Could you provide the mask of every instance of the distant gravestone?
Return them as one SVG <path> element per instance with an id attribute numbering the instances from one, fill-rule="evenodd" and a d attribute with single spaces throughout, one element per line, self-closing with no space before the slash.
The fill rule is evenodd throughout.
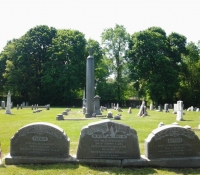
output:
<path id="1" fill-rule="evenodd" d="M 100 98 L 97 94 L 94 98 L 94 113 L 96 113 L 96 115 L 102 115 L 102 114 L 100 110 Z"/>
<path id="2" fill-rule="evenodd" d="M 5 109 L 5 101 L 2 101 L 1 104 L 1 108 L 4 109 Z"/>
<path id="3" fill-rule="evenodd" d="M 48 123 L 43 122 L 39 122 L 37 123 L 33 123 L 25 126 L 18 130 L 15 134 L 11 139 L 10 144 L 10 155 L 5 158 L 5 163 L 8 164 L 32 163 L 41 163 L 50 162 L 48 161 L 56 162 L 59 158 L 63 159 L 64 158 L 68 158 L 69 156 L 69 150 L 70 140 L 66 135 L 64 131 L 59 127 L 55 125 Z"/>
<path id="4" fill-rule="evenodd" d="M 192 157 L 196 157 L 200 156 L 200 142 L 198 136 L 192 131 L 183 127 L 174 125 L 166 125 L 153 130 L 151 133 L 145 141 L 145 154 L 148 159 L 167 158 L 179 158 Z"/>
<path id="5" fill-rule="evenodd" d="M 182 121 L 183 119 L 183 101 L 177 101 L 177 115 L 176 120 L 178 121 Z"/>
<path id="6" fill-rule="evenodd" d="M 170 105 L 166 104 L 164 106 L 164 112 L 169 112 L 169 106 Z"/>
<path id="7" fill-rule="evenodd" d="M 63 114 L 57 114 L 56 119 L 57 120 L 64 120 L 64 118 Z"/>
<path id="8" fill-rule="evenodd" d="M 150 106 L 150 110 L 153 110 L 153 104 L 151 102 Z"/>
<path id="9" fill-rule="evenodd" d="M 121 159 L 125 158 L 138 159 L 140 158 L 140 152 L 138 143 L 138 139 L 136 131 L 128 126 L 108 120 L 92 123 L 82 129 L 79 141 L 78 149 L 77 154 L 77 158 L 80 159 Z"/>
<path id="10" fill-rule="evenodd" d="M 107 118 L 113 118 L 113 116 L 111 111 L 108 111 Z"/>
<path id="11" fill-rule="evenodd" d="M 132 114 L 132 109 L 133 108 L 129 107 L 128 112 L 130 114 Z"/>
<path id="12" fill-rule="evenodd" d="M 176 114 L 177 114 L 177 104 L 174 104 L 174 108 L 173 113 Z"/>
<path id="13" fill-rule="evenodd" d="M 11 95 L 9 90 L 7 97 L 6 111 L 4 112 L 7 114 L 11 114 Z"/>

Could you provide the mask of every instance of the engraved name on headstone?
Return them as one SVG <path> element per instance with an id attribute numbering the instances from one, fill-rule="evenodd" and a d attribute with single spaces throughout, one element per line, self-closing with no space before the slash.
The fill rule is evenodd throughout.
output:
<path id="1" fill-rule="evenodd" d="M 79 142 L 77 154 L 77 158 L 80 159 L 119 159 L 126 158 L 139 159 L 140 157 L 140 153 L 137 134 L 135 130 L 126 125 L 114 122 L 108 119 L 103 121 L 99 122 L 92 123 L 82 129 Z"/>
<path id="2" fill-rule="evenodd" d="M 64 131 L 59 127 L 55 125 L 49 123 L 41 122 L 37 122 L 39 123 L 34 123 L 27 125 L 23 127 L 11 138 L 10 155 L 12 156 L 16 156 L 37 157 L 46 157 L 63 158 L 67 158 L 69 155 L 69 148 L 70 140 L 66 135 Z"/>
<path id="3" fill-rule="evenodd" d="M 151 133 L 145 141 L 145 153 L 146 157 L 150 159 L 161 158 L 176 158 L 191 157 L 195 157 L 200 156 L 200 142 L 198 136 L 192 131 L 183 127 L 174 125 L 166 125 L 153 130 Z"/>

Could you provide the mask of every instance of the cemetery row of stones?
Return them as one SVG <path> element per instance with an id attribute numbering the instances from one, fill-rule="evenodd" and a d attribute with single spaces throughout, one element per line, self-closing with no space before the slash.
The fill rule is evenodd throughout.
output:
<path id="1" fill-rule="evenodd" d="M 70 139 L 62 128 L 52 124 L 43 122 L 32 123 L 19 129 L 10 140 L 10 153 L 4 158 L 7 165 L 28 164 L 34 164 L 67 163 L 72 163 L 91 164 L 99 166 L 110 166 L 133 167 L 200 167 L 200 141 L 197 135 L 192 131 L 184 127 L 172 124 L 159 127 L 153 130 L 145 140 L 145 155 L 141 155 L 138 140 L 137 131 L 129 126 L 107 119 L 102 121 L 92 123 L 87 126 L 83 127 L 81 131 L 76 155 L 70 155 Z"/>

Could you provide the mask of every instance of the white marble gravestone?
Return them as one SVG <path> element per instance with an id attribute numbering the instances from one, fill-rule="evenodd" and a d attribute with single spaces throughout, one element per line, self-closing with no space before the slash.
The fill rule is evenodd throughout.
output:
<path id="1" fill-rule="evenodd" d="M 183 119 L 183 101 L 177 101 L 177 116 L 176 120 L 178 121 L 182 121 Z"/>
<path id="2" fill-rule="evenodd" d="M 6 111 L 4 112 L 7 114 L 11 114 L 11 95 L 9 90 L 7 97 Z"/>

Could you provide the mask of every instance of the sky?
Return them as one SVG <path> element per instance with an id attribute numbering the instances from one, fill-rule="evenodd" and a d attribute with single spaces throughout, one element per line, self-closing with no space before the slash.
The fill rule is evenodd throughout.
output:
<path id="1" fill-rule="evenodd" d="M 128 33 L 131 34 L 147 29 L 152 26 L 161 27 L 166 33 L 168 36 L 172 31 L 183 35 L 187 38 L 187 42 L 192 42 L 197 43 L 200 39 L 200 15 L 200 0 L 1 0 L 0 3 L 0 53 L 6 45 L 7 41 L 11 40 L 14 38 L 19 38 L 32 28 L 41 25 L 45 25 L 59 29 L 71 29 L 78 30 L 84 34 L 86 39 L 90 38 L 96 40 L 101 44 L 101 33 L 108 28 L 114 28 L 116 24 L 123 25 Z"/>

